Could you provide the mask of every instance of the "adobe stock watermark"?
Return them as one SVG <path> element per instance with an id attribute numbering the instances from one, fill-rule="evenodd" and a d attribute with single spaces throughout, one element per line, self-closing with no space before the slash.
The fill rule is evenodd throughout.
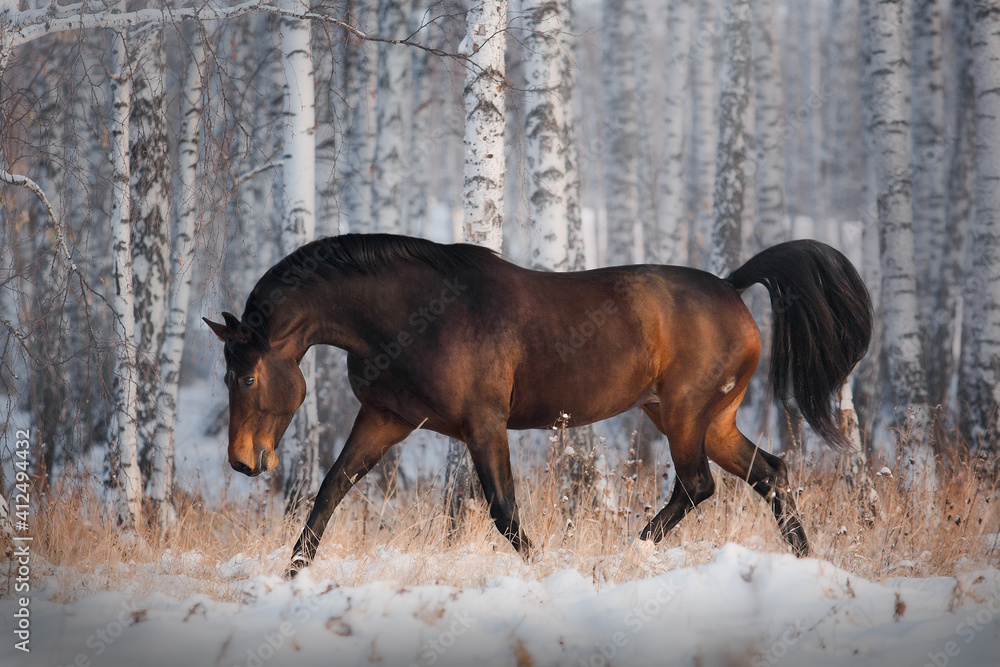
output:
<path id="1" fill-rule="evenodd" d="M 320 603 L 315 595 L 303 599 L 302 604 L 292 611 L 290 620 L 283 620 L 275 631 L 263 633 L 258 644 L 247 649 L 245 662 L 240 663 L 233 663 L 233 667 L 260 667 L 274 656 L 297 633 L 298 627 L 304 625 L 320 607 Z"/>
<path id="2" fill-rule="evenodd" d="M 617 314 L 619 309 L 614 300 L 609 298 L 603 302 L 599 308 L 586 312 L 585 318 L 579 323 L 570 327 L 567 338 L 556 342 L 556 350 L 561 361 L 565 362 L 586 344 L 609 320 L 610 316 Z"/>
<path id="3" fill-rule="evenodd" d="M 612 633 L 606 642 L 595 645 L 595 652 L 587 658 L 579 658 L 579 667 L 607 667 L 620 651 L 630 643 L 631 638 L 639 634 L 647 624 L 656 619 L 664 608 L 676 595 L 678 588 L 675 584 L 659 581 L 655 595 L 630 609 L 625 615 L 622 622 L 625 627 Z"/>
<path id="4" fill-rule="evenodd" d="M 404 350 L 414 344 L 419 336 L 428 330 L 433 323 L 442 316 L 449 306 L 455 302 L 468 287 L 456 278 L 445 279 L 440 294 L 425 305 L 421 306 L 411 313 L 407 320 L 410 328 L 399 331 L 395 338 L 380 344 L 378 352 L 364 360 L 360 373 L 349 373 L 349 383 L 355 390 L 369 386 L 397 359 L 403 354 Z"/>
<path id="5" fill-rule="evenodd" d="M 436 664 L 455 643 L 457 639 L 466 633 L 471 626 L 475 623 L 476 619 L 471 616 L 467 610 L 463 612 L 454 612 L 450 623 L 446 629 L 441 632 L 435 637 L 427 641 L 420 651 L 417 662 L 410 663 L 409 667 L 430 667 Z"/>
<path id="6" fill-rule="evenodd" d="M 118 614 L 101 628 L 90 634 L 85 641 L 85 645 L 91 651 L 78 653 L 71 662 L 66 664 L 65 667 L 90 667 L 96 663 L 95 658 L 99 658 L 124 634 L 125 630 L 131 627 L 144 618 L 146 611 L 136 606 L 134 601 L 122 601 Z"/>
<path id="7" fill-rule="evenodd" d="M 967 615 L 955 628 L 955 634 L 964 640 L 964 644 L 954 640 L 946 642 L 940 651 L 931 651 L 927 653 L 927 660 L 922 667 L 948 667 L 954 659 L 960 655 L 964 647 L 972 643 L 978 634 L 984 630 L 1000 616 L 1000 598 L 995 597 L 990 599 L 986 606 L 980 609 L 974 614 Z"/>

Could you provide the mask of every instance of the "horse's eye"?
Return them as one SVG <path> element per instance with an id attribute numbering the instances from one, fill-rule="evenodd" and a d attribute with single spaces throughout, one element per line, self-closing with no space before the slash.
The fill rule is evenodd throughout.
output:
<path id="1" fill-rule="evenodd" d="M 252 377 L 247 377 L 242 380 L 242 383 L 244 388 L 248 388 L 252 386 L 255 382 L 255 378 L 251 376 Z"/>

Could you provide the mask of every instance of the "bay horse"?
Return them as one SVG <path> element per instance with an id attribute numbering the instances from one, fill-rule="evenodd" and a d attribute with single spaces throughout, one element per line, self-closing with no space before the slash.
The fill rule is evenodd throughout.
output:
<path id="1" fill-rule="evenodd" d="M 293 554 L 286 578 L 310 564 L 335 507 L 389 449 L 420 427 L 466 442 L 496 527 L 526 559 L 533 545 L 520 526 L 506 430 L 549 428 L 565 413 L 570 426 L 587 425 L 639 406 L 668 441 L 677 477 L 669 501 L 642 530 L 639 538 L 658 542 L 694 507 L 712 495 L 715 486 L 708 459 L 747 482 L 770 504 L 782 535 L 798 557 L 809 554 L 808 541 L 790 492 L 784 460 L 756 447 L 736 426 L 735 416 L 758 362 L 762 337 L 740 293 L 757 282 L 768 288 L 772 304 L 773 334 L 769 379 L 777 397 L 794 400 L 805 419 L 831 446 L 848 447 L 834 419 L 832 395 L 868 349 L 872 325 L 871 299 L 857 271 L 842 253 L 817 241 L 789 241 L 764 250 L 724 279 L 700 270 L 676 266 L 640 265 L 561 273 L 531 270 L 512 264 L 486 248 L 465 244 L 444 245 L 421 239 L 387 234 L 349 234 L 316 240 L 287 255 L 264 274 L 249 295 L 241 318 L 223 312 L 224 323 L 205 321 L 223 343 L 230 408 L 228 459 L 234 470 L 253 477 L 278 465 L 276 447 L 307 391 L 298 363 L 311 345 L 326 344 L 346 350 L 350 385 L 361 406 L 342 451 L 323 481 Z"/>

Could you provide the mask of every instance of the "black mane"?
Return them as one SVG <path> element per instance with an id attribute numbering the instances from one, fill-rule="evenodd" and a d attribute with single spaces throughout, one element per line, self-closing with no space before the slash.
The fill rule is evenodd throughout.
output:
<path id="1" fill-rule="evenodd" d="M 339 274 L 372 276 L 393 269 L 403 263 L 419 262 L 443 274 L 463 269 L 479 268 L 498 255 L 488 248 L 465 243 L 446 245 L 420 238 L 381 233 L 371 234 L 347 234 L 322 238 L 302 246 L 280 260 L 262 276 L 248 297 L 242 317 L 242 333 L 248 341 L 265 350 L 268 346 L 268 309 L 264 301 L 275 287 L 301 286 Z"/>
<path id="2" fill-rule="evenodd" d="M 442 273 L 467 268 L 477 268 L 496 255 L 493 251 L 484 247 L 468 244 L 445 245 L 420 238 L 382 233 L 372 234 L 348 234 L 322 238 L 302 246 L 278 262 L 266 273 L 261 282 L 270 277 L 283 277 L 290 271 L 298 274 L 311 273 L 317 278 L 325 277 L 332 271 L 365 275 L 372 275 L 393 268 L 401 262 L 421 262 Z"/>

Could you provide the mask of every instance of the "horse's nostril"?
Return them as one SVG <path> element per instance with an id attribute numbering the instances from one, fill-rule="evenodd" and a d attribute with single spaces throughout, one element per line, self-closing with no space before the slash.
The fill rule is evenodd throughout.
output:
<path id="1" fill-rule="evenodd" d="M 253 472 L 251 468 L 247 465 L 241 462 L 233 462 L 232 465 L 233 469 L 245 475 L 252 476 Z"/>

